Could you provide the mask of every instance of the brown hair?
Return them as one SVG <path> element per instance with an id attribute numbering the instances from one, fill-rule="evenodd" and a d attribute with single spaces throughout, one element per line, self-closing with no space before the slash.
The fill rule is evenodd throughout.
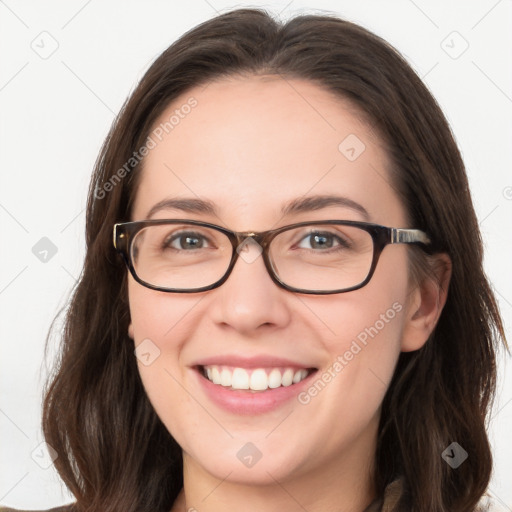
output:
<path id="1" fill-rule="evenodd" d="M 495 389 L 495 350 L 504 334 L 498 308 L 482 268 L 482 243 L 462 160 L 447 122 L 434 98 L 400 54 L 382 39 L 359 26 L 332 16 L 301 15 L 281 24 L 260 9 L 240 9 L 223 14 L 194 28 L 169 47 L 152 65 L 118 115 L 98 157 L 89 192 L 86 226 L 87 249 L 84 267 L 67 312 L 59 362 L 46 390 L 42 423 L 47 442 L 60 454 L 54 463 L 62 479 L 77 499 L 77 511 L 169 511 L 183 483 L 181 449 L 158 418 L 146 395 L 138 373 L 132 340 L 128 336 L 129 315 L 125 267 L 112 246 L 113 223 L 129 220 L 141 164 L 133 161 L 127 171 L 126 163 L 145 142 L 156 119 L 174 98 L 193 87 L 226 75 L 272 75 L 309 80 L 351 102 L 374 125 L 391 159 L 394 179 L 413 226 L 427 231 L 435 241 L 436 250 L 448 253 L 454 266 L 447 302 L 434 333 L 421 350 L 401 354 L 394 376 L 383 403 L 374 475 L 377 490 L 381 495 L 387 483 L 402 475 L 406 491 L 401 504 L 411 511 L 472 511 L 489 484 L 492 462 L 485 424 Z M 469 460 L 454 471 L 440 455 L 452 441 L 458 441 L 469 454 Z"/>

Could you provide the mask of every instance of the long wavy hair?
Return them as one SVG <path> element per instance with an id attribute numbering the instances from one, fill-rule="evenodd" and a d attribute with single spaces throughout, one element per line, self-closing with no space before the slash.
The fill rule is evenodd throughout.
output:
<path id="1" fill-rule="evenodd" d="M 76 511 L 121 512 L 169 511 L 183 484 L 181 449 L 159 419 L 147 397 L 138 372 L 132 340 L 128 336 L 129 315 L 126 268 L 112 246 L 112 224 L 129 220 L 142 163 L 131 158 L 147 141 L 153 124 L 171 101 L 193 87 L 227 76 L 274 75 L 289 79 L 306 79 L 352 103 L 379 135 L 392 162 L 392 178 L 413 226 L 431 234 L 437 250 L 448 253 L 454 265 L 447 301 L 435 331 L 421 350 L 401 354 L 382 407 L 373 480 L 379 495 L 391 481 L 401 475 L 405 488 L 401 504 L 411 512 L 472 511 L 488 486 L 493 462 L 485 428 L 495 390 L 497 348 L 505 338 L 498 308 L 482 266 L 482 241 L 469 190 L 464 165 L 448 124 L 438 104 L 402 56 L 388 43 L 360 26 L 329 15 L 302 15 L 281 23 L 262 9 L 237 9 L 214 18 L 187 32 L 157 58 L 121 109 L 105 141 L 95 165 L 88 197 L 86 224 L 86 253 L 84 267 L 67 309 L 58 361 L 45 389 L 43 428 L 46 441 L 59 453 L 54 465 L 76 500 Z M 441 453 L 453 441 L 458 441 L 468 453 L 470 459 L 454 470 L 443 459 Z M 411 249 L 411 260 L 416 273 L 429 272 L 427 257 Z"/>

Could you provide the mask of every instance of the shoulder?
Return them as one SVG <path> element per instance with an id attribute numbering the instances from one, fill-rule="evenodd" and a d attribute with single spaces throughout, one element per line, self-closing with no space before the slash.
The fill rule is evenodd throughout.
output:
<path id="1" fill-rule="evenodd" d="M 15 509 L 7 507 L 0 506 L 0 512 L 73 512 L 73 505 L 75 504 L 68 504 L 70 505 L 66 505 L 53 508 L 44 510 L 34 511 L 23 510 L 19 509 Z"/>

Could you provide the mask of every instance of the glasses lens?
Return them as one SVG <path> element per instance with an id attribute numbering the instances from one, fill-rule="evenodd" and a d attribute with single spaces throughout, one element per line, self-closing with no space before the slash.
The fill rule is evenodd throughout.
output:
<path id="1" fill-rule="evenodd" d="M 330 224 L 315 224 L 289 229 L 276 236 L 269 246 L 269 258 L 275 272 L 281 281 L 290 287 L 310 291 L 329 291 L 349 289 L 362 283 L 370 273 L 373 257 L 373 239 L 367 231 L 353 226 Z M 184 223 L 146 226 L 136 234 L 131 245 L 131 260 L 137 276 L 146 283 L 159 288 L 174 290 L 192 290 L 207 287 L 219 281 L 227 271 L 231 260 L 233 248 L 229 238 L 223 233 L 215 229 Z"/>
<path id="2" fill-rule="evenodd" d="M 327 224 L 304 226 L 288 230 L 281 233 L 272 241 L 269 252 L 271 263 L 280 280 L 289 286 L 300 289 L 311 291 L 330 291 L 351 288 L 360 284 L 366 279 L 370 271 L 373 258 L 373 240 L 370 234 L 365 230 L 351 226 Z"/>
<path id="3" fill-rule="evenodd" d="M 228 237 L 221 232 L 214 229 L 184 223 L 147 226 L 137 233 L 131 245 L 131 258 L 137 276 L 146 283 L 157 287 L 173 289 L 192 289 L 206 287 L 221 279 L 229 265 L 232 253 L 232 246 Z"/>

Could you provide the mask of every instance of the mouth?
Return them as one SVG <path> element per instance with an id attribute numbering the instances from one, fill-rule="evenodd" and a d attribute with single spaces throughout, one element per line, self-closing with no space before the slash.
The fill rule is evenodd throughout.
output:
<path id="1" fill-rule="evenodd" d="M 296 385 L 306 379 L 318 369 L 314 368 L 270 367 L 250 368 L 246 368 L 223 365 L 198 365 L 196 369 L 202 377 L 206 379 L 213 384 L 232 391 L 244 391 L 248 393 L 260 393 Z"/>

